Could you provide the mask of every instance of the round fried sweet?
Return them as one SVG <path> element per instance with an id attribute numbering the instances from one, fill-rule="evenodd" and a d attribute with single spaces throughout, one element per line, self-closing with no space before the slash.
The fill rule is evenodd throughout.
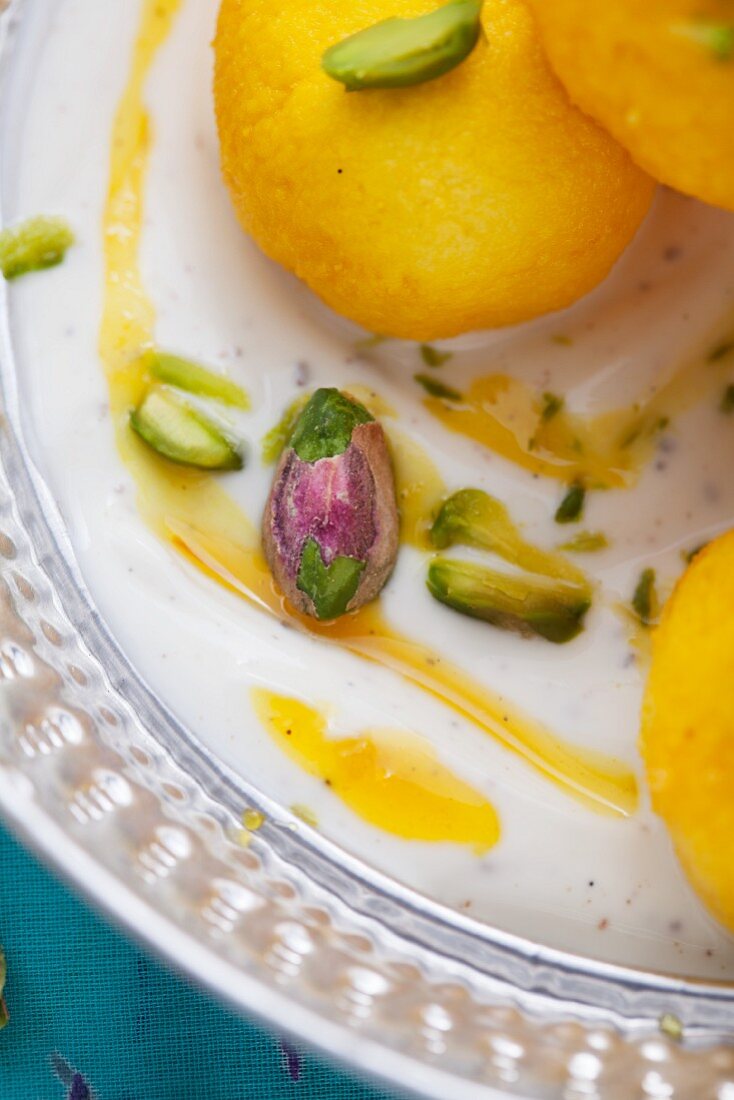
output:
<path id="1" fill-rule="evenodd" d="M 668 185 L 713 204 L 734 210 L 734 4 L 727 0 L 531 0 L 549 58 L 575 103 L 609 130 L 647 172 Z"/>
<path id="2" fill-rule="evenodd" d="M 329 306 L 373 332 L 420 340 L 519 322 L 570 304 L 601 281 L 634 234 L 650 203 L 654 184 L 607 133 L 573 106 L 545 60 L 531 13 L 521 0 L 485 0 L 481 39 L 465 62 L 438 79 L 409 88 L 348 92 L 320 69 L 325 48 L 382 19 L 422 15 L 436 6 L 434 0 L 294 0 L 275 6 L 271 0 L 223 0 L 216 38 L 215 96 L 224 174 L 242 223 L 266 253 L 302 278 Z"/>
<path id="3" fill-rule="evenodd" d="M 645 696 L 641 743 L 654 807 L 667 824 L 689 878 L 714 915 L 734 932 L 734 531 L 714 541 L 693 560 L 666 606 L 654 640 L 653 659 Z"/>

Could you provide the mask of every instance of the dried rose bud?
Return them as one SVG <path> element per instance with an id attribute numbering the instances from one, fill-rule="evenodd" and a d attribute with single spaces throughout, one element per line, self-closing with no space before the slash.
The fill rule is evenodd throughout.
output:
<path id="1" fill-rule="evenodd" d="M 263 519 L 263 540 L 266 557 L 278 585 L 297 609 L 321 620 L 334 619 L 375 599 L 394 568 L 398 545 L 398 518 L 392 465 L 382 427 L 361 404 L 336 389 L 318 389 L 302 411 L 279 462 Z"/>

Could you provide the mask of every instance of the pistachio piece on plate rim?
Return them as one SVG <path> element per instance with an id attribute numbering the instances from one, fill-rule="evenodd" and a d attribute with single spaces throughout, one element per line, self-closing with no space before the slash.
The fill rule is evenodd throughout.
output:
<path id="1" fill-rule="evenodd" d="M 59 265 L 63 260 L 67 251 L 74 244 L 74 234 L 65 220 L 58 217 L 36 216 L 17 225 L 6 228 L 0 232 L 0 272 L 8 281 L 32 272 L 40 271 Z"/>
<path id="2" fill-rule="evenodd" d="M 348 91 L 382 88 L 398 88 L 420 84 L 440 77 L 463 62 L 476 46 L 481 30 L 480 16 L 484 0 L 451 0 L 440 8 L 413 19 L 389 18 L 356 33 L 327 49 L 322 58 L 322 67 L 329 76 L 345 85 Z"/>
<path id="3" fill-rule="evenodd" d="M 398 518 L 393 470 L 383 428 L 360 403 L 335 388 L 317 389 L 300 414 L 278 464 L 263 518 L 263 544 L 268 564 L 279 587 L 297 611 L 321 620 L 331 620 L 376 598 L 393 570 L 398 548 Z"/>

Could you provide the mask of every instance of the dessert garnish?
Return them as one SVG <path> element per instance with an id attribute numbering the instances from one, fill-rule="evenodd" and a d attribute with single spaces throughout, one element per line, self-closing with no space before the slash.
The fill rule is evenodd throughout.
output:
<path id="1" fill-rule="evenodd" d="M 263 519 L 263 542 L 267 561 L 279 587 L 299 611 L 321 620 L 332 620 L 376 598 L 392 571 L 398 550 L 398 521 L 393 470 L 383 429 L 362 404 L 336 389 L 323 388 L 316 391 L 298 417 L 277 468 Z"/>
<path id="2" fill-rule="evenodd" d="M 65 220 L 57 217 L 37 216 L 0 232 L 0 270 L 8 281 L 28 273 L 42 270 L 60 264 L 63 260 L 68 249 L 74 242 L 73 233 Z"/>
<path id="3" fill-rule="evenodd" d="M 239 447 L 218 424 L 173 391 L 163 387 L 153 387 L 130 416 L 130 426 L 145 443 L 163 457 L 177 464 L 208 470 L 237 470 L 243 467 L 243 459 Z"/>
<path id="4" fill-rule="evenodd" d="M 436 10 L 412 19 L 392 18 L 381 21 L 345 39 L 326 50 L 322 59 L 322 67 L 329 76 L 345 85 L 348 91 L 376 88 L 397 88 L 419 84 L 435 79 L 459 65 L 474 49 L 480 34 L 480 15 L 484 0 L 452 0 Z"/>

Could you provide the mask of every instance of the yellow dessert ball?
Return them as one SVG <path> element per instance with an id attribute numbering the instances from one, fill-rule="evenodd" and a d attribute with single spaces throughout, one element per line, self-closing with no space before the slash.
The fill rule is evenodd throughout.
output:
<path id="1" fill-rule="evenodd" d="M 654 184 L 605 131 L 573 106 L 546 62 L 531 13 L 522 0 L 486 0 L 482 14 L 483 32 L 472 54 L 454 70 L 436 80 L 408 88 L 349 92 L 320 69 L 325 48 L 387 17 L 415 17 L 436 9 L 435 0 L 293 0 L 276 6 L 271 0 L 222 0 L 215 43 L 215 97 L 224 175 L 243 225 L 268 255 L 299 276 L 333 309 L 375 333 L 418 340 L 452 336 L 469 330 L 512 324 L 567 306 L 602 280 L 634 234 L 650 204 Z"/>
<path id="2" fill-rule="evenodd" d="M 529 0 L 535 12 L 550 61 L 575 102 L 608 129 L 646 171 L 668 185 L 713 204 L 734 210 L 734 4 L 729 0 Z"/>
<path id="3" fill-rule="evenodd" d="M 734 612 L 734 532 L 730 532 L 703 549 L 686 571 L 666 607 L 654 639 L 653 658 L 644 701 L 641 743 L 653 805 L 666 822 L 689 879 L 711 911 L 727 927 L 734 932 Z"/>

